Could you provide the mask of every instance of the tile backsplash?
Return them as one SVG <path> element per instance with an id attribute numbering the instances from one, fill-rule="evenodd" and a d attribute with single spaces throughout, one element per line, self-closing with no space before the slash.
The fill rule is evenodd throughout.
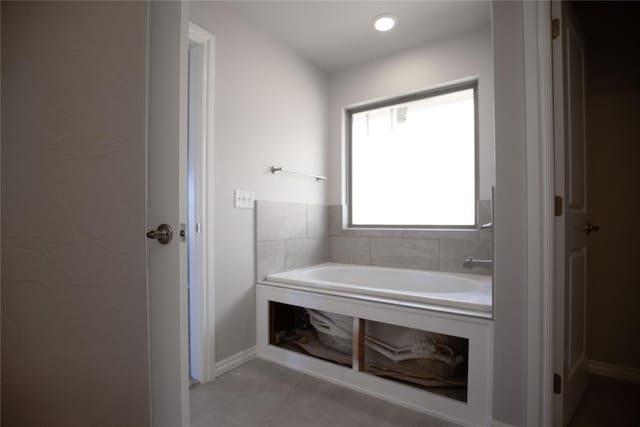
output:
<path id="1" fill-rule="evenodd" d="M 491 274 L 491 267 L 475 266 L 471 269 L 463 268 L 464 260 L 468 257 L 491 259 L 493 254 L 492 230 L 459 230 L 343 229 L 343 207 L 338 205 L 330 206 L 276 202 L 256 201 L 256 278 L 261 281 L 269 274 L 327 262 L 407 268 L 476 274 Z M 479 201 L 479 220 L 482 224 L 490 221 L 490 201 Z"/>
<path id="2" fill-rule="evenodd" d="M 424 230 L 402 229 L 343 229 L 343 207 L 339 205 L 329 206 L 329 258 L 331 262 L 443 271 L 476 274 L 491 274 L 491 267 L 477 265 L 470 269 L 464 268 L 463 263 L 467 257 L 491 259 L 493 254 L 493 234 L 491 230 Z M 479 223 L 483 224 L 491 221 L 490 200 L 481 200 L 478 205 Z"/>
<path id="3" fill-rule="evenodd" d="M 329 261 L 329 248 L 328 231 L 329 227 L 328 206 L 320 205 L 310 205 L 278 202 L 256 201 L 256 280 L 263 280 L 269 274 L 322 263 Z"/>

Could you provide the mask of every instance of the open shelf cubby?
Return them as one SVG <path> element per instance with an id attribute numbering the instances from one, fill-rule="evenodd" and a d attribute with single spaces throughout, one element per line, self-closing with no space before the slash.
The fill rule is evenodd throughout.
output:
<path id="1" fill-rule="evenodd" d="M 308 355 L 334 363 L 349 367 L 353 366 L 352 330 L 353 324 L 353 317 L 340 315 L 277 302 L 269 302 L 270 312 L 269 340 L 270 344 L 292 351 Z"/>
<path id="2" fill-rule="evenodd" d="M 469 339 L 377 321 L 356 318 L 351 316 L 269 301 L 269 344 L 346 367 L 387 380 L 397 382 L 466 403 L 468 398 Z"/>

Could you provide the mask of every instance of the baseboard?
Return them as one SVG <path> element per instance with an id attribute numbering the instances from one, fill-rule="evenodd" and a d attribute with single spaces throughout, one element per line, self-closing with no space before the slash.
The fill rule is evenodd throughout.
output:
<path id="1" fill-rule="evenodd" d="M 618 379 L 636 383 L 640 383 L 640 369 L 611 364 L 604 362 L 592 360 L 589 360 L 587 365 L 589 373 L 596 375 L 604 376 Z"/>
<path id="2" fill-rule="evenodd" d="M 492 422 L 491 426 L 494 427 L 516 427 L 512 425 L 502 422 L 496 420 L 492 420 Z"/>
<path id="3" fill-rule="evenodd" d="M 257 352 L 255 346 L 254 346 L 247 349 L 237 353 L 216 363 L 215 366 L 215 376 L 217 377 L 236 368 L 237 367 L 256 357 Z"/>

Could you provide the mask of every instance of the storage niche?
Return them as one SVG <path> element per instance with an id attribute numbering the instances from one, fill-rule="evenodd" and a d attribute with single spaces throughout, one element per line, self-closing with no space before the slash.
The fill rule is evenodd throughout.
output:
<path id="1" fill-rule="evenodd" d="M 348 316 L 270 301 L 269 306 L 270 323 L 269 328 L 269 344 L 289 350 L 304 354 L 348 367 L 353 367 L 353 318 Z"/>
<path id="2" fill-rule="evenodd" d="M 264 284 L 257 284 L 257 351 L 259 356 L 291 368 L 303 371 L 356 390 L 366 390 L 388 401 L 403 404 L 437 416 L 445 416 L 459 425 L 491 425 L 492 383 L 492 321 L 419 309 L 399 308 L 394 305 L 353 299 Z"/>
<path id="3" fill-rule="evenodd" d="M 469 339 L 404 327 L 396 325 L 366 320 L 364 326 L 363 350 L 364 354 L 362 365 L 360 369 L 364 372 L 419 388 L 467 403 L 468 356 L 469 350 Z"/>
<path id="4" fill-rule="evenodd" d="M 469 339 L 381 322 L 361 319 L 331 312 L 269 301 L 269 343 L 275 346 L 351 368 L 355 370 L 464 402 L 468 402 L 468 369 Z"/>

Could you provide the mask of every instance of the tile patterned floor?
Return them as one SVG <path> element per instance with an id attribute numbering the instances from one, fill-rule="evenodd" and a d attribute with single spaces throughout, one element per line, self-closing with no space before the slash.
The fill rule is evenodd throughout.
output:
<path id="1" fill-rule="evenodd" d="M 589 384 L 585 395 L 568 427 L 640 427 L 640 384 L 622 381 L 605 377 L 591 375 L 589 379 Z"/>
<path id="2" fill-rule="evenodd" d="M 339 427 L 454 427 L 453 424 L 367 396 L 260 359 L 255 359 L 222 376 L 213 382 L 196 386 L 190 390 L 192 427 Z"/>

